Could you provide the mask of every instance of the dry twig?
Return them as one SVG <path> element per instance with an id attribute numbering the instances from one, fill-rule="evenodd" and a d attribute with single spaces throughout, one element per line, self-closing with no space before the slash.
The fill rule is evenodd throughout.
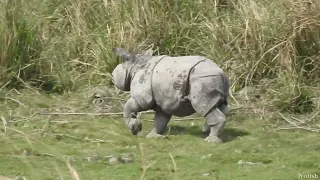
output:
<path id="1" fill-rule="evenodd" d="M 174 159 L 174 158 L 170 152 L 169 155 L 173 164 L 173 172 L 174 170 L 173 174 L 174 172 L 174 177 L 173 178 L 174 180 L 177 179 L 176 173 L 177 171 L 177 165 Z"/>
<path id="2" fill-rule="evenodd" d="M 77 172 L 70 164 L 69 160 L 67 160 L 66 163 L 70 173 L 72 175 L 72 179 L 75 180 L 80 180 L 80 178 Z"/>
<path id="3" fill-rule="evenodd" d="M 70 113 L 54 112 L 50 112 L 52 113 L 48 112 L 48 113 L 43 112 L 39 112 L 36 114 L 45 115 L 82 115 L 97 116 L 103 116 L 107 115 L 105 116 L 118 115 L 123 115 L 123 112 L 109 113 L 79 113 L 73 112 L 75 113 Z M 147 111 L 143 112 L 140 113 L 144 114 L 151 114 L 155 112 L 153 111 Z"/>
<path id="4" fill-rule="evenodd" d="M 2 116 L 1 115 L 1 119 L 3 123 L 4 128 L 4 132 L 6 132 L 7 128 L 7 124 L 8 124 L 4 117 Z"/>
<path id="5" fill-rule="evenodd" d="M 279 113 L 279 114 L 282 118 L 283 119 L 291 125 L 291 127 L 282 127 L 275 129 L 278 130 L 287 130 L 298 129 L 314 132 L 320 132 L 320 128 L 314 128 L 310 127 L 302 126 L 301 125 L 305 124 L 313 119 L 318 113 L 318 112 L 309 119 L 305 121 L 303 121 L 297 118 L 291 117 L 294 121 L 295 120 L 299 122 L 300 123 L 296 123 L 283 115 L 284 114 Z"/>
<path id="6" fill-rule="evenodd" d="M 182 121 L 195 120 L 204 119 L 201 117 L 197 117 L 199 118 L 176 118 L 169 120 L 172 121 Z M 145 121 L 152 122 L 155 120 L 151 119 L 142 119 Z"/>
<path id="7" fill-rule="evenodd" d="M 25 105 L 19 101 L 15 99 L 9 97 L 5 97 L 4 99 L 13 101 L 14 102 L 15 102 L 24 107 L 26 107 L 26 105 Z"/>

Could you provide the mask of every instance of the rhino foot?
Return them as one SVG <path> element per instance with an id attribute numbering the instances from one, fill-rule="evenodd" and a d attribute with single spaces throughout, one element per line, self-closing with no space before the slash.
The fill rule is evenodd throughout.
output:
<path id="1" fill-rule="evenodd" d="M 222 142 L 222 141 L 219 137 L 215 136 L 207 136 L 204 141 L 209 142 L 207 143 L 212 143 L 221 144 Z"/>
<path id="2" fill-rule="evenodd" d="M 163 138 L 168 137 L 157 133 L 155 133 L 157 132 L 153 129 L 146 137 L 147 138 Z"/>

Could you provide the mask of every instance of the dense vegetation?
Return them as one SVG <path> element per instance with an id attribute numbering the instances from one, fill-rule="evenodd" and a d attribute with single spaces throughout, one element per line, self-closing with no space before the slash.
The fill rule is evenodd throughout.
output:
<path id="1" fill-rule="evenodd" d="M 197 54 L 208 56 L 221 65 L 229 73 L 236 90 L 247 84 L 257 84 L 263 79 L 274 80 L 276 84 L 297 86 L 297 88 L 312 85 L 318 82 L 320 72 L 319 68 L 320 32 L 319 13 L 320 3 L 316 1 L 291 0 L 279 1 L 248 0 L 221 0 L 211 1 L 207 0 L 197 1 L 186 0 L 164 1 L 158 0 L 146 1 L 140 0 L 126 1 L 92 0 L 88 1 L 78 0 L 66 0 L 46 1 L 31 0 L 25 1 L 11 0 L 1 2 L 0 19 L 1 28 L 0 63 L 1 72 L 0 79 L 0 86 L 15 87 L 28 85 L 48 90 L 62 91 L 71 90 L 84 83 L 93 83 L 107 82 L 108 75 L 117 62 L 111 50 L 112 47 L 123 47 L 134 52 L 139 52 L 151 44 L 155 44 L 159 54 L 168 54 L 173 56 Z"/>

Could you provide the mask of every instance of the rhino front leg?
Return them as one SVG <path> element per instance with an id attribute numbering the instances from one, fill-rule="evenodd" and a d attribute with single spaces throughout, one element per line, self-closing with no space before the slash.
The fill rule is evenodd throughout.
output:
<path id="1" fill-rule="evenodd" d="M 137 113 L 142 111 L 145 110 L 141 107 L 139 105 L 134 98 L 131 97 L 126 103 L 124 109 L 123 115 L 124 117 L 125 123 L 127 127 L 131 132 L 134 135 L 138 134 L 142 129 L 142 125 L 141 121 L 137 118 Z"/>
<path id="2" fill-rule="evenodd" d="M 151 138 L 162 137 L 166 137 L 162 134 L 164 134 L 167 127 L 167 125 L 170 120 L 172 116 L 172 115 L 166 113 L 162 111 L 160 107 L 156 107 L 155 111 L 156 111 L 155 117 L 154 120 L 154 126 L 150 133 L 145 137 L 147 138 Z"/>

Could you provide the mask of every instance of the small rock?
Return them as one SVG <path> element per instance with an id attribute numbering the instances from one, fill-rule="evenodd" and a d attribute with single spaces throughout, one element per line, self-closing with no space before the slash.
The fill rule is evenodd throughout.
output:
<path id="1" fill-rule="evenodd" d="M 127 149 L 130 148 L 136 149 L 138 147 L 134 145 L 133 146 L 127 145 L 126 147 Z"/>
<path id="2" fill-rule="evenodd" d="M 108 160 L 109 164 L 113 165 L 116 164 L 121 164 L 119 163 L 125 164 L 134 162 L 134 155 L 130 153 L 125 153 L 118 156 L 118 157 L 110 155 L 111 156 L 105 156 L 105 159 Z"/>
<path id="3" fill-rule="evenodd" d="M 109 164 L 113 165 L 117 164 L 121 163 L 120 162 L 117 157 L 111 157 L 108 162 L 109 162 Z"/>
<path id="4" fill-rule="evenodd" d="M 212 156 L 214 154 L 209 154 L 201 157 L 202 159 L 207 158 Z"/>
<path id="5" fill-rule="evenodd" d="M 95 155 L 91 157 L 87 157 L 87 160 L 90 162 L 96 161 L 101 159 L 99 156 Z"/>
<path id="6" fill-rule="evenodd" d="M 240 160 L 236 163 L 240 165 L 245 164 L 245 162 L 241 160 Z"/>
<path id="7" fill-rule="evenodd" d="M 32 151 L 28 149 L 24 149 L 22 153 L 24 156 L 29 156 L 33 153 L 30 152 Z"/>
<path id="8" fill-rule="evenodd" d="M 119 161 L 125 164 L 128 163 L 132 163 L 134 160 L 134 155 L 130 153 L 126 154 L 121 154 L 119 157 Z"/>
<path id="9" fill-rule="evenodd" d="M 73 157 L 65 155 L 62 157 L 65 159 L 71 160 L 69 161 L 74 161 Z"/>
<path id="10" fill-rule="evenodd" d="M 202 176 L 209 176 L 211 174 L 209 173 L 206 173 L 202 174 Z"/>
<path id="11" fill-rule="evenodd" d="M 246 164 L 247 165 L 258 165 L 262 163 L 260 162 L 255 163 L 251 162 L 246 162 L 242 160 L 239 160 L 237 163 L 237 164 L 242 165 Z"/>
<path id="12" fill-rule="evenodd" d="M 105 160 L 109 160 L 111 158 L 115 156 L 109 155 L 104 157 Z"/>
<path id="13" fill-rule="evenodd" d="M 17 176 L 16 175 L 15 180 L 26 180 L 26 178 L 22 176 Z"/>

